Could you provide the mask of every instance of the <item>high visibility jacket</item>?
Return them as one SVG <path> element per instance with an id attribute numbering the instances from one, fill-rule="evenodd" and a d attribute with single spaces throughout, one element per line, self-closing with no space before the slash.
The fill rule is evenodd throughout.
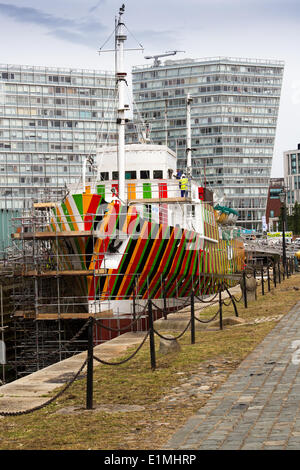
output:
<path id="1" fill-rule="evenodd" d="M 184 177 L 185 178 L 181 178 L 180 181 L 180 186 L 181 190 L 186 190 L 187 188 L 188 182 L 188 178 Z"/>

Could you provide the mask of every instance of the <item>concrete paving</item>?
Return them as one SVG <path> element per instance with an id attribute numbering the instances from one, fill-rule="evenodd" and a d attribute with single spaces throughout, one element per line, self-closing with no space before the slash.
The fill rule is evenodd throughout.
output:
<path id="1" fill-rule="evenodd" d="M 291 450 L 300 449 L 300 301 L 290 312 L 280 320 L 275 327 L 260 344 L 240 365 L 197 413 L 189 419 L 183 427 L 177 431 L 163 448 L 170 450 L 241 450 Z"/>

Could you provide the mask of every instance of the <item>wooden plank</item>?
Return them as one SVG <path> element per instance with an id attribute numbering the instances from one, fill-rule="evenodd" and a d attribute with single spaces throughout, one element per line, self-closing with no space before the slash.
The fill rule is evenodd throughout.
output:
<path id="1" fill-rule="evenodd" d="M 13 314 L 14 317 L 29 318 L 34 318 L 35 316 L 35 311 L 26 311 L 19 310 L 21 311 L 15 311 Z"/>
<path id="2" fill-rule="evenodd" d="M 94 314 L 85 312 L 81 313 L 44 313 L 46 314 L 41 313 L 36 316 L 37 321 L 38 320 L 47 320 L 68 319 L 87 319 L 91 317 L 96 318 L 111 319 L 115 318 L 115 317 L 112 310 L 107 310 L 109 311 L 105 311 Z"/>
<path id="3" fill-rule="evenodd" d="M 37 209 L 52 208 L 56 207 L 56 203 L 54 202 L 41 202 L 39 203 L 35 203 L 34 202 L 33 207 Z"/>
<path id="4" fill-rule="evenodd" d="M 97 270 L 57 270 L 42 271 L 38 272 L 37 270 L 33 270 L 22 273 L 24 277 L 44 277 L 71 276 L 90 276 L 106 274 L 108 270 L 106 269 L 99 269 Z"/>
<path id="5" fill-rule="evenodd" d="M 57 314 L 59 313 L 39 313 L 36 315 L 35 311 L 16 311 L 14 314 L 15 317 L 21 318 L 41 320 L 47 320 L 70 319 L 87 319 L 91 317 L 95 318 L 112 319 L 118 318 L 114 314 L 112 309 L 96 313 L 81 312 L 77 313 L 78 312 L 63 313 Z"/>
<path id="6" fill-rule="evenodd" d="M 70 231 L 58 232 L 47 231 L 43 232 L 30 232 L 14 233 L 10 236 L 14 239 L 24 240 L 39 239 L 45 239 L 66 238 L 83 237 L 95 235 L 93 236 L 96 236 L 97 232 L 85 231 Z"/>

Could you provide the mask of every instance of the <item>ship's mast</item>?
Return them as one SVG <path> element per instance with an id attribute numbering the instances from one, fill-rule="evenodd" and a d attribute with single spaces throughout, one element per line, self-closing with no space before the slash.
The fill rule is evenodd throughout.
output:
<path id="1" fill-rule="evenodd" d="M 121 201 L 125 203 L 125 109 L 126 109 L 124 101 L 125 100 L 126 74 L 124 70 L 124 43 L 127 38 L 126 34 L 124 33 L 125 27 L 124 23 L 122 21 L 122 16 L 125 10 L 125 5 L 122 5 L 119 11 L 119 16 L 116 28 L 116 77 L 118 93 L 118 113 L 117 117 L 118 131 L 118 151 L 117 155 L 118 161 L 119 189 L 118 195 Z"/>
<path id="2" fill-rule="evenodd" d="M 191 136 L 191 104 L 193 100 L 190 95 L 190 94 L 187 95 L 186 106 L 186 120 L 187 130 L 186 147 L 187 167 L 187 174 L 191 176 L 192 170 L 192 161 L 191 157 L 192 153 Z"/>

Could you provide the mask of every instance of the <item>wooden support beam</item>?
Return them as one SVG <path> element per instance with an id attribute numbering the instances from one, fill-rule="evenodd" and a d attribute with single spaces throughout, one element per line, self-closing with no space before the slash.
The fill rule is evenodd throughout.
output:
<path id="1" fill-rule="evenodd" d="M 41 202 L 39 203 L 34 203 L 33 206 L 35 209 L 39 209 L 52 208 L 56 207 L 57 204 L 54 202 Z"/>
<path id="2" fill-rule="evenodd" d="M 97 236 L 97 232 L 87 231 L 66 231 L 58 232 L 47 231 L 43 232 L 28 232 L 14 233 L 10 236 L 16 240 L 23 240 L 42 239 L 46 239 L 67 238 L 82 237 L 93 236 Z"/>
<path id="3" fill-rule="evenodd" d="M 44 320 L 56 320 L 61 319 L 66 320 L 71 319 L 87 319 L 90 317 L 106 319 L 114 319 L 118 318 L 114 314 L 112 309 L 101 312 L 96 313 L 78 312 L 80 313 L 75 312 L 65 313 L 39 313 L 36 315 L 34 311 L 16 311 L 14 314 L 15 317 L 27 319 Z"/>
<path id="4" fill-rule="evenodd" d="M 112 319 L 114 317 L 113 313 L 110 309 L 109 311 L 100 312 L 95 314 L 89 313 L 84 312 L 84 313 L 47 313 L 43 314 L 43 313 L 39 314 L 36 316 L 36 320 L 56 320 L 61 319 L 65 320 L 76 319 L 87 319 L 91 317 L 95 318 Z"/>
<path id="5" fill-rule="evenodd" d="M 107 274 L 107 270 L 105 269 L 98 269 L 96 270 L 57 270 L 41 271 L 33 270 L 25 272 L 23 272 L 23 276 L 26 277 L 47 277 L 70 276 L 96 276 L 100 275 Z"/>

